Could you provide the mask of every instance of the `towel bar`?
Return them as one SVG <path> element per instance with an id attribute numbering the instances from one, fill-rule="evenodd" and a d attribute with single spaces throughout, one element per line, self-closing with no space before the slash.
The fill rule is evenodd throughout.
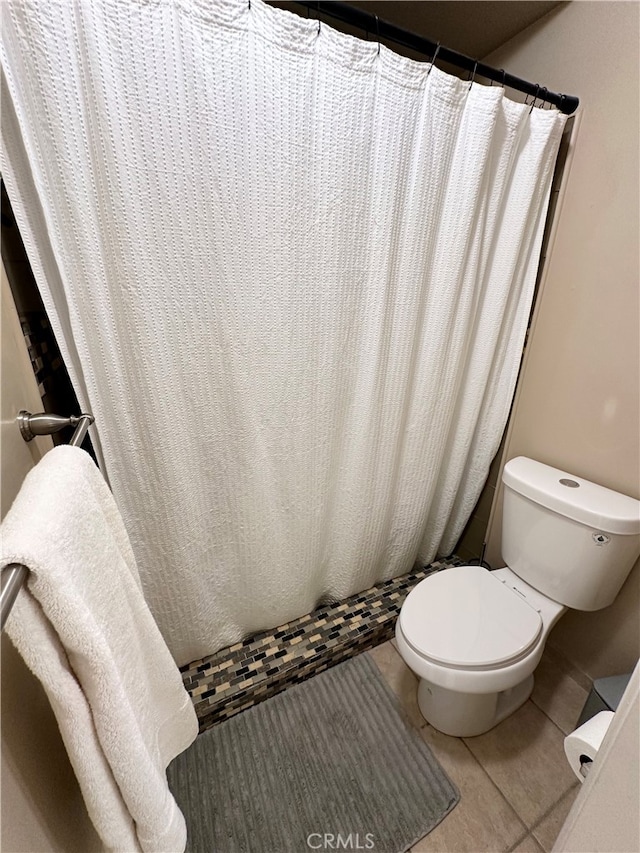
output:
<path id="1" fill-rule="evenodd" d="M 33 415 L 23 409 L 19 414 L 17 420 L 22 437 L 26 441 L 30 441 L 37 435 L 46 435 L 57 432 L 66 426 L 76 426 L 75 430 L 69 444 L 73 446 L 81 446 L 89 427 L 94 421 L 94 417 L 88 413 L 83 413 L 78 416 L 65 417 L 40 413 Z M 12 563 L 3 568 L 0 596 L 0 631 L 3 630 L 6 621 L 19 592 L 28 575 L 28 569 L 25 565 L 18 563 Z"/>

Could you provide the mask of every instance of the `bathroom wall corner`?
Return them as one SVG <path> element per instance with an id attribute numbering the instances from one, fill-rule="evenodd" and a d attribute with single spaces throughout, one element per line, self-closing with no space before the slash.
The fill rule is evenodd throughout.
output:
<path id="1" fill-rule="evenodd" d="M 536 23 L 486 58 L 490 65 L 509 68 L 526 79 L 545 79 L 558 90 L 578 94 L 581 104 L 572 133 L 554 226 L 508 429 L 501 464 L 518 455 L 528 456 L 640 499 L 640 347 L 638 278 L 640 253 L 639 164 L 637 143 L 639 122 L 640 85 L 638 33 L 640 5 L 631 3 L 569 3 Z M 640 568 L 636 565 L 613 605 L 599 612 L 565 614 L 549 641 L 589 678 L 629 671 L 640 653 Z M 504 565 L 501 555 L 502 483 L 498 481 L 487 533 L 487 558 L 493 567 Z M 616 63 L 593 63 L 593 55 L 616 55 Z"/>

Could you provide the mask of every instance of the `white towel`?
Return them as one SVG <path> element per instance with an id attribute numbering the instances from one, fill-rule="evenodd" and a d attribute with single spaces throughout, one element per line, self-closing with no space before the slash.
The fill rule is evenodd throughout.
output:
<path id="1" fill-rule="evenodd" d="M 143 598 L 136 565 L 123 522 L 108 487 L 90 457 L 81 449 L 62 445 L 50 451 L 28 475 L 1 528 L 0 565 L 19 561 L 31 569 L 26 588 L 21 591 L 6 626 L 8 635 L 47 692 L 92 820 L 105 844 L 112 851 L 183 851 L 186 844 L 185 820 L 167 786 L 166 765 L 193 741 L 197 733 L 196 715 L 176 665 Z"/>

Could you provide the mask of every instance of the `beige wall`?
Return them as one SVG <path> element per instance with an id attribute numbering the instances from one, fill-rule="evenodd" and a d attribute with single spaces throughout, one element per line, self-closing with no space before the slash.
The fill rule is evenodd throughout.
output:
<path id="1" fill-rule="evenodd" d="M 639 6 L 636 2 L 573 2 L 549 14 L 488 58 L 489 63 L 581 98 L 581 110 L 563 183 L 556 222 L 506 443 L 504 459 L 526 455 L 630 495 L 640 497 L 639 234 L 638 208 Z M 592 677 L 632 670 L 640 653 L 640 569 L 637 565 L 614 605 L 599 613 L 567 613 L 559 623 L 549 640 L 582 671 Z M 499 488 L 488 532 L 488 558 L 494 566 L 500 564 L 501 492 Z"/>
<path id="2" fill-rule="evenodd" d="M 54 717 L 43 689 L 24 664 L 7 637 L 2 635 L 1 696 L 1 848 L 4 853 L 37 853 L 52 851 L 86 853 L 103 849 L 89 820 L 79 788 L 66 754 Z M 3 267 L 1 271 L 2 302 L 1 309 L 1 450 L 2 516 L 9 507 L 27 472 L 52 445 L 50 438 L 37 439 L 27 444 L 21 439 L 14 419 L 21 407 L 40 412 L 41 406 L 35 380 Z"/>

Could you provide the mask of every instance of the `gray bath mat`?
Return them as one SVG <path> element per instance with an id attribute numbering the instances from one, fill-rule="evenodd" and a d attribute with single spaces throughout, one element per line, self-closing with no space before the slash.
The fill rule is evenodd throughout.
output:
<path id="1" fill-rule="evenodd" d="M 460 796 L 414 728 L 405 720 L 395 698 L 366 654 L 362 654 L 251 708 L 199 736 L 195 743 L 168 767 L 169 785 L 187 820 L 190 853 L 307 853 L 311 850 L 372 850 L 376 853 L 401 853 L 436 826 L 457 803 Z"/>

